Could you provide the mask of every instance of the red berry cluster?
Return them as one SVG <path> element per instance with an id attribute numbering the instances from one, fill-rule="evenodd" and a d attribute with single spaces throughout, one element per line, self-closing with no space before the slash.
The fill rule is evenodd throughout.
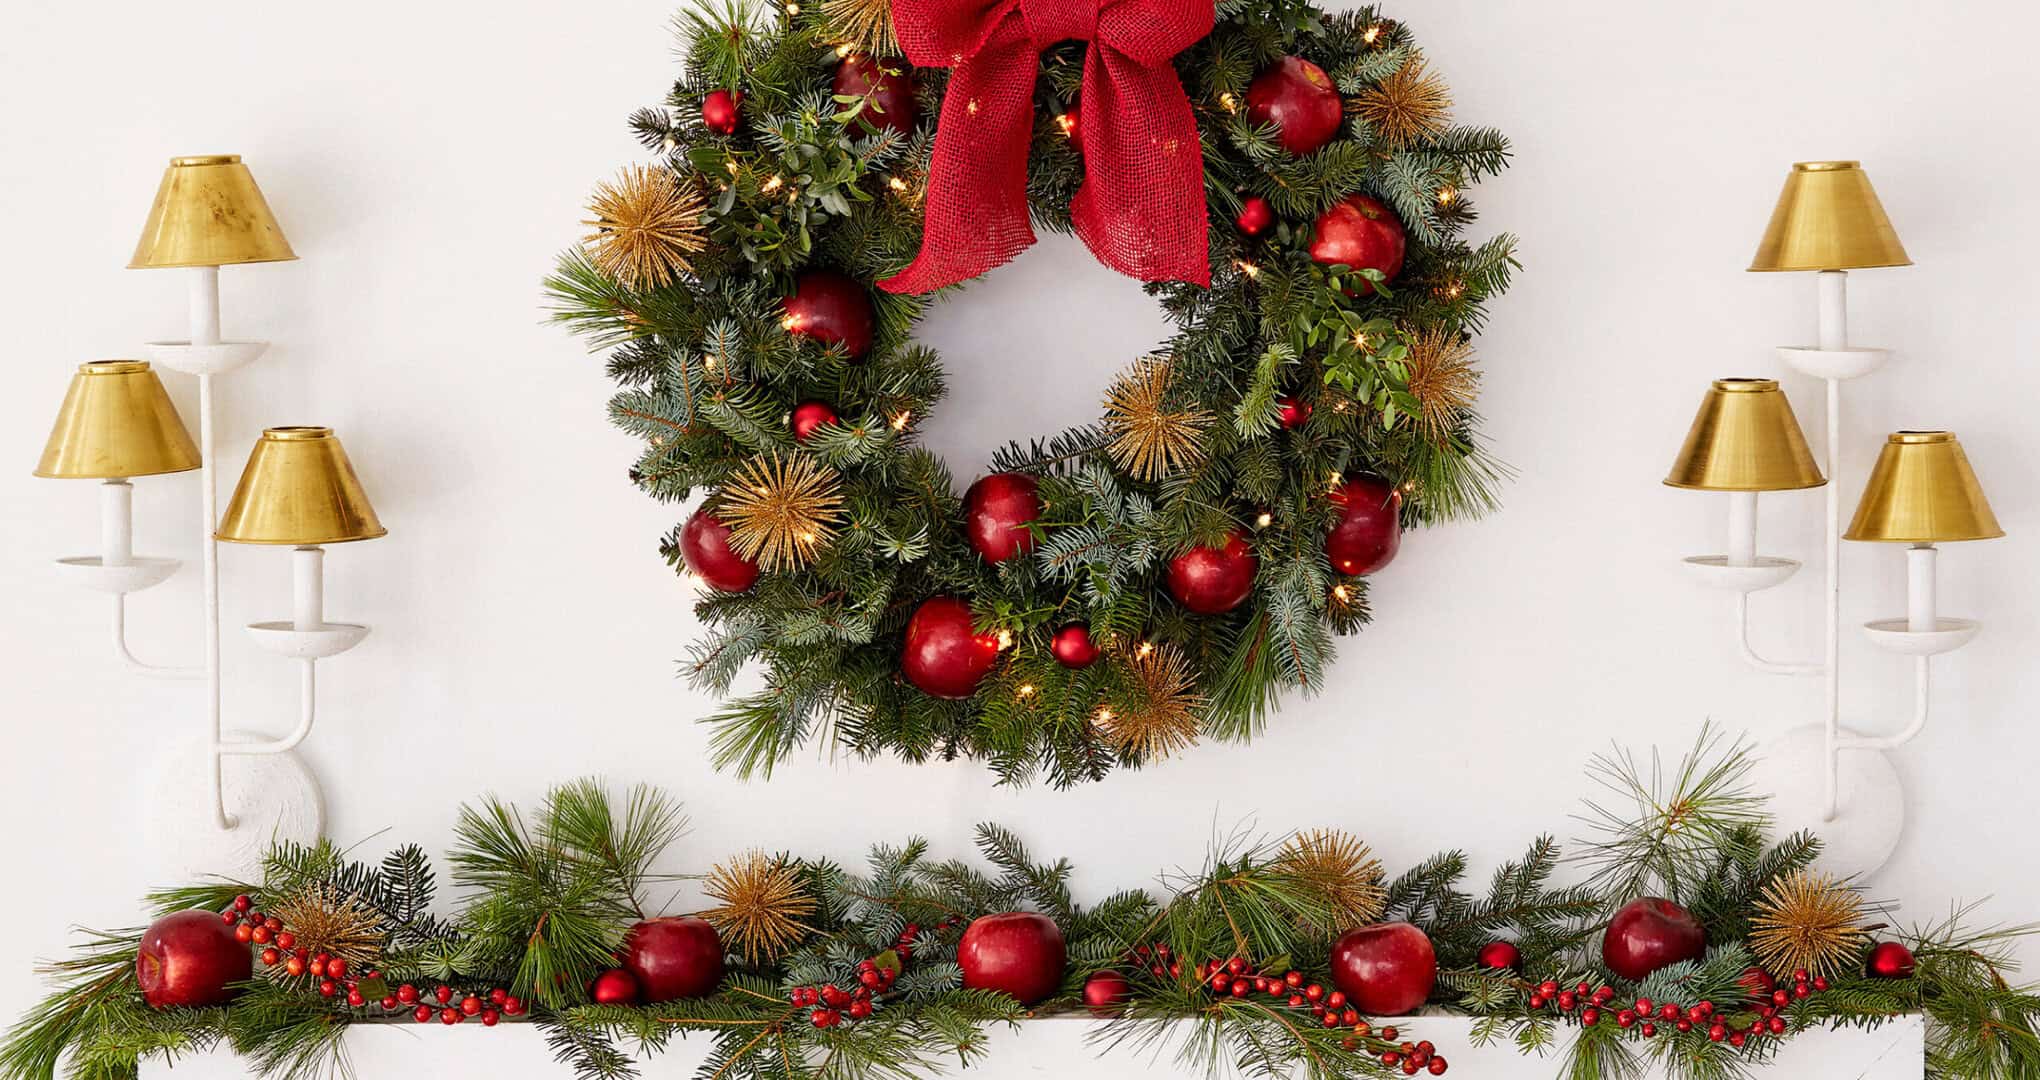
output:
<path id="1" fill-rule="evenodd" d="M 420 992 L 414 985 L 404 984 L 372 1005 L 361 990 L 361 980 L 379 980 L 382 973 L 372 968 L 355 975 L 347 959 L 297 945 L 294 935 L 279 918 L 254 910 L 252 898 L 244 894 L 236 896 L 231 907 L 221 913 L 223 921 L 235 926 L 235 939 L 244 943 L 263 946 L 259 958 L 268 968 L 281 966 L 288 976 L 315 978 L 319 994 L 329 999 L 343 994 L 350 1008 L 376 1007 L 388 1014 L 416 1005 L 413 1015 L 418 1023 L 428 1022 L 435 1016 L 449 1026 L 477 1016 L 485 1026 L 495 1026 L 504 1015 L 519 1016 L 526 1010 L 523 1002 L 501 987 L 489 990 L 487 1000 L 470 993 L 455 1002 L 455 991 L 445 984 L 435 988 L 432 995 L 442 1009 L 420 1002 Z"/>
<path id="2" fill-rule="evenodd" d="M 1174 980 L 1180 978 L 1182 971 L 1181 961 L 1173 956 L 1169 944 L 1159 943 L 1136 946 L 1128 959 L 1146 966 L 1150 975 L 1157 980 Z"/>
<path id="3" fill-rule="evenodd" d="M 789 993 L 789 1002 L 794 1008 L 811 1008 L 810 1021 L 818 1030 L 837 1027 L 847 1020 L 862 1020 L 872 1015 L 875 1001 L 891 990 L 901 968 L 880 965 L 874 957 L 859 962 L 856 973 L 858 985 L 847 991 L 833 983 L 816 986 L 795 987 Z M 890 948 L 902 965 L 911 958 L 913 949 L 923 930 L 919 924 L 907 923 Z M 938 929 L 947 929 L 956 924 L 956 919 L 942 924 Z"/>
<path id="4" fill-rule="evenodd" d="M 1793 972 L 1793 990 L 1776 989 L 1770 976 L 1758 967 L 1746 970 L 1739 981 L 1752 992 L 1750 1004 L 1755 1016 L 1746 1026 L 1730 1027 L 1729 1016 L 1708 999 L 1687 1006 L 1676 1002 L 1656 1002 L 1645 996 L 1617 1007 L 1615 989 L 1604 985 L 1592 989 L 1585 981 L 1568 990 L 1553 981 L 1548 979 L 1534 988 L 1527 1001 L 1531 1009 L 1554 1008 L 1565 1014 L 1575 1014 L 1582 1026 L 1596 1026 L 1612 1007 L 1615 1024 L 1625 1030 L 1635 1029 L 1644 1039 L 1658 1036 L 1661 1025 L 1679 1033 L 1702 1030 L 1712 1042 L 1726 1042 L 1740 1050 L 1752 1037 L 1784 1035 L 1788 1025 L 1783 1013 L 1791 1003 L 1828 989 L 1828 981 L 1802 970 Z"/>
<path id="5" fill-rule="evenodd" d="M 1244 999 L 1258 993 L 1283 1000 L 1291 1009 L 1308 1009 L 1324 1028 L 1349 1028 L 1351 1034 L 1341 1042 L 1344 1050 L 1360 1050 L 1361 1040 L 1373 1038 L 1383 1043 L 1396 1044 L 1400 1033 L 1393 1025 L 1376 1030 L 1349 1002 L 1343 992 L 1306 980 L 1302 972 L 1292 969 L 1277 975 L 1258 973 L 1246 959 L 1237 956 L 1224 960 L 1206 960 L 1197 967 L 1198 978 L 1214 994 Z M 1403 1042 L 1381 1053 L 1382 1064 L 1399 1068 L 1407 1076 L 1426 1070 L 1432 1075 L 1443 1075 L 1449 1067 L 1445 1059 L 1436 1055 L 1430 1042 Z"/>

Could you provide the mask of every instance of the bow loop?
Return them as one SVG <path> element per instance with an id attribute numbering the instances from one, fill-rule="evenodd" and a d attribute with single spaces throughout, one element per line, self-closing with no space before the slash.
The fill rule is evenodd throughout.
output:
<path id="1" fill-rule="evenodd" d="M 952 68 L 929 172 L 923 245 L 911 266 L 878 284 L 895 293 L 922 293 L 967 280 L 1009 260 L 1034 242 L 1025 190 L 1034 92 L 1040 52 L 1061 40 L 1089 41 L 1081 80 L 1079 134 L 1086 175 L 1070 206 L 1074 230 L 1105 266 L 1148 281 L 1210 282 L 1201 148 L 1194 113 L 1169 60 L 1210 32 L 1215 16 L 1214 0 L 893 0 L 895 28 L 904 52 L 918 66 Z"/>

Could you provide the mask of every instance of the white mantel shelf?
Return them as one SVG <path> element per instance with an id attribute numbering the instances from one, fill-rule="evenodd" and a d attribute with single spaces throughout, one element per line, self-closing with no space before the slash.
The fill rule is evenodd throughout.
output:
<path id="1" fill-rule="evenodd" d="M 358 1080 L 405 1076 L 444 1078 L 486 1077 L 492 1080 L 571 1080 L 571 1070 L 554 1062 L 539 1032 L 528 1025 L 502 1025 L 490 1030 L 473 1021 L 451 1028 L 440 1025 L 362 1025 L 344 1036 L 348 1059 Z M 994 1028 L 988 1054 L 966 1074 L 974 1080 L 1015 1080 L 1053 1076 L 1060 1080 L 1125 1080 L 1177 1078 L 1193 1075 L 1169 1059 L 1123 1050 L 1102 1052 L 1084 1042 L 1099 1023 L 1079 1017 L 1027 1023 L 1019 1033 Z M 1874 1031 L 1830 1031 L 1803 1034 L 1790 1040 L 1763 1076 L 1801 1080 L 1917 1080 L 1923 1074 L 1924 1026 L 1920 1016 L 1907 1016 Z M 1408 1037 L 1431 1039 L 1452 1065 L 1447 1075 L 1465 1080 L 1496 1077 L 1548 1080 L 1557 1074 L 1555 1060 L 1519 1056 L 1510 1046 L 1471 1047 L 1465 1038 L 1471 1022 L 1457 1017 L 1428 1017 L 1398 1023 Z M 143 1067 L 143 1077 L 200 1080 L 251 1075 L 229 1051 L 221 1050 L 180 1060 L 173 1069 L 157 1064 Z M 642 1074 L 648 1080 L 681 1080 L 692 1077 L 710 1041 L 697 1035 L 644 1063 Z"/>

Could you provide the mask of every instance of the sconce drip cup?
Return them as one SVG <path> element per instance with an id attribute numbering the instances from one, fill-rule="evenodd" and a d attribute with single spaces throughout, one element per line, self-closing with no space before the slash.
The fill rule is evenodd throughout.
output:
<path id="1" fill-rule="evenodd" d="M 195 345 L 185 341 L 160 341 L 144 344 L 143 353 L 152 362 L 171 369 L 194 375 L 215 375 L 231 371 L 247 365 L 262 355 L 268 347 L 267 342 L 223 342 L 215 344 Z"/>
<path id="2" fill-rule="evenodd" d="M 1698 582 L 1709 587 L 1725 591 L 1746 594 L 1774 587 L 1790 579 L 1802 567 L 1799 561 L 1779 557 L 1757 556 L 1752 566 L 1732 566 L 1727 555 L 1688 556 L 1682 561 L 1689 575 Z"/>
<path id="3" fill-rule="evenodd" d="M 292 620 L 254 622 L 245 628 L 253 641 L 266 650 L 291 659 L 323 659 L 341 654 L 355 647 L 368 635 L 370 628 L 360 624 L 326 623 L 310 629 L 298 629 Z"/>
<path id="4" fill-rule="evenodd" d="M 1868 622 L 1863 625 L 1864 634 L 1877 647 L 1895 653 L 1919 657 L 1939 655 L 1959 649 L 1970 642 L 1982 628 L 1977 620 L 1943 617 L 1935 619 L 1936 629 L 1927 631 L 1908 630 L 1909 619 L 1901 617 Z"/>
<path id="5" fill-rule="evenodd" d="M 181 560 L 159 557 L 132 556 L 125 565 L 107 565 L 101 556 L 62 557 L 54 562 L 59 577 L 70 585 L 115 595 L 123 595 L 143 590 L 159 584 L 173 576 L 181 566 Z"/>
<path id="6" fill-rule="evenodd" d="M 1884 365 L 1892 353 L 1887 349 L 1823 349 L 1816 346 L 1781 346 L 1776 349 L 1779 359 L 1797 371 L 1810 376 L 1826 380 L 1846 381 L 1872 373 Z"/>

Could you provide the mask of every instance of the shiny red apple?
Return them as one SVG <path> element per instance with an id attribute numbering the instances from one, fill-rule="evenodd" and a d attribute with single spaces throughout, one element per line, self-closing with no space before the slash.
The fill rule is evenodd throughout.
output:
<path id="1" fill-rule="evenodd" d="M 1388 565 L 1398 553 L 1401 531 L 1399 520 L 1401 493 L 1395 486 L 1377 477 L 1362 477 L 1345 483 L 1331 493 L 1330 501 L 1341 510 L 1341 516 L 1325 538 L 1324 549 L 1333 568 L 1340 574 L 1354 576 L 1370 574 Z"/>
<path id="2" fill-rule="evenodd" d="M 986 561 L 996 564 L 1031 551 L 1037 539 L 1027 525 L 1040 517 L 1042 510 L 1035 478 L 1023 473 L 996 473 L 980 478 L 967 491 L 964 500 L 966 534 L 970 544 Z"/>
<path id="3" fill-rule="evenodd" d="M 952 597 L 938 596 L 923 602 L 910 617 L 901 656 L 901 670 L 910 683 L 931 696 L 959 700 L 970 697 L 995 664 L 999 650 L 997 635 L 977 633 L 969 604 Z"/>
<path id="4" fill-rule="evenodd" d="M 1625 979 L 1637 981 L 1670 964 L 1700 958 L 1705 952 L 1706 942 L 1704 930 L 1691 912 L 1669 900 L 1647 897 L 1633 901 L 1618 911 L 1607 926 L 1602 947 L 1603 962 L 1615 974 Z"/>
<path id="5" fill-rule="evenodd" d="M 1355 193 L 1335 204 L 1316 219 L 1309 249 L 1310 258 L 1322 265 L 1343 265 L 1356 270 L 1369 269 L 1379 271 L 1386 282 L 1393 282 L 1403 269 L 1407 247 L 1404 226 L 1391 210 L 1374 198 Z M 1361 279 L 1347 289 L 1350 295 L 1367 296 L 1375 292 L 1371 281 Z"/>
<path id="6" fill-rule="evenodd" d="M 851 360 L 861 359 L 871 348 L 875 332 L 875 315 L 869 294 L 859 282 L 845 275 L 831 271 L 814 271 L 802 275 L 797 281 L 795 293 L 784 300 L 783 326 L 790 333 L 812 339 L 824 345 L 840 345 Z"/>
<path id="7" fill-rule="evenodd" d="M 1222 547 L 1194 547 L 1173 559 L 1168 566 L 1167 583 L 1170 593 L 1184 607 L 1198 614 L 1213 615 L 1231 611 L 1250 596 L 1258 567 L 1258 560 L 1243 536 L 1236 531 L 1230 534 Z"/>
<path id="8" fill-rule="evenodd" d="M 958 944 L 957 957 L 965 988 L 990 990 L 1006 994 L 1025 1004 L 1035 1004 L 1053 995 L 1061 985 L 1067 960 L 1063 933 L 1053 920 L 1033 912 L 1011 912 L 978 918 L 965 931 Z"/>
<path id="9" fill-rule="evenodd" d="M 212 1006 L 225 1003 L 238 993 L 237 984 L 253 977 L 250 946 L 237 940 L 233 928 L 225 923 L 219 914 L 201 909 L 169 914 L 151 924 L 140 939 L 135 965 L 137 983 L 147 1004 L 156 1008 Z"/>
<path id="10" fill-rule="evenodd" d="M 1343 121 L 1343 102 L 1331 78 L 1317 65 L 1300 57 L 1286 56 L 1276 65 L 1258 74 L 1247 89 L 1247 118 L 1256 125 L 1274 124 L 1278 141 L 1291 155 L 1302 156 L 1322 147 L 1336 135 Z"/>
<path id="11" fill-rule="evenodd" d="M 683 527 L 680 538 L 680 551 L 688 569 L 709 586 L 722 592 L 741 593 L 752 587 L 761 573 L 758 565 L 741 557 L 730 545 L 731 530 L 703 506 L 696 510 Z"/>
<path id="12" fill-rule="evenodd" d="M 644 1001 L 655 1002 L 707 996 L 718 988 L 724 972 L 724 952 L 715 929 L 703 919 L 692 917 L 667 917 L 638 922 L 629 930 L 624 943 L 624 967 L 634 978 Z"/>
<path id="13" fill-rule="evenodd" d="M 859 125 L 868 125 L 873 131 L 888 130 L 903 135 L 911 132 L 918 116 L 915 86 L 910 67 L 902 60 L 880 60 L 864 54 L 853 54 L 839 64 L 833 78 L 832 89 L 834 95 L 864 100 L 865 104 L 858 118 Z"/>
<path id="14" fill-rule="evenodd" d="M 1436 979 L 1437 966 L 1434 948 L 1428 936 L 1412 924 L 1399 922 L 1368 926 L 1349 931 L 1336 942 L 1330 960 L 1332 979 L 1359 1011 L 1370 1016 L 1400 1016 L 1417 1009 L 1428 999 Z"/>

